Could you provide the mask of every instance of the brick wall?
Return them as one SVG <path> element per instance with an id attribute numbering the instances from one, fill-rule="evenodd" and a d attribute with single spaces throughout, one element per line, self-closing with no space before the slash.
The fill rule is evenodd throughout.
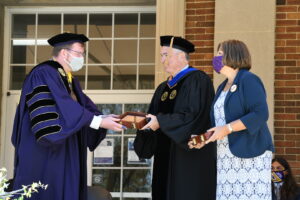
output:
<path id="1" fill-rule="evenodd" d="M 196 49 L 195 53 L 191 54 L 191 59 L 190 63 L 191 65 L 200 69 L 204 71 L 212 77 L 213 73 L 212 66 L 211 68 L 212 59 L 214 55 L 214 22 L 215 4 L 215 0 L 186 0 L 186 24 L 185 37 L 196 45 Z"/>
<path id="2" fill-rule="evenodd" d="M 276 150 L 276 155 L 280 155 L 286 158 L 292 166 L 293 172 L 296 177 L 298 183 L 300 183 L 300 11 L 300 0 L 277 0 L 276 10 L 275 51 L 275 106 L 274 123 L 275 131 L 274 135 Z"/>

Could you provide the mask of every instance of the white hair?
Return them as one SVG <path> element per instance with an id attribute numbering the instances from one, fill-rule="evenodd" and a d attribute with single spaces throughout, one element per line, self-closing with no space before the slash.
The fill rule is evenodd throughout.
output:
<path id="1" fill-rule="evenodd" d="M 179 49 L 173 48 L 173 51 L 176 53 L 184 53 L 185 55 L 186 60 L 189 61 L 190 59 L 190 58 L 189 54 Z"/>

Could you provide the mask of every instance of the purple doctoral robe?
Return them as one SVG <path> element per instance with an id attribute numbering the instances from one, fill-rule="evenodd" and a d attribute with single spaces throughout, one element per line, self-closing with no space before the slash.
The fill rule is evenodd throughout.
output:
<path id="1" fill-rule="evenodd" d="M 102 129 L 96 130 L 89 127 L 94 115 L 101 114 L 94 103 L 83 93 L 78 81 L 73 77 L 72 86 L 77 101 L 71 98 L 71 89 L 69 85 L 65 74 L 61 65 L 54 61 L 47 61 L 35 67 L 26 78 L 24 82 L 20 99 L 15 118 L 12 138 L 12 142 L 15 148 L 14 189 L 18 189 L 25 185 L 40 181 L 44 184 L 48 184 L 47 190 L 40 190 L 32 196 L 31 200 L 85 200 L 87 195 L 87 185 L 86 181 L 87 177 L 87 146 L 92 152 L 106 135 L 106 130 Z"/>

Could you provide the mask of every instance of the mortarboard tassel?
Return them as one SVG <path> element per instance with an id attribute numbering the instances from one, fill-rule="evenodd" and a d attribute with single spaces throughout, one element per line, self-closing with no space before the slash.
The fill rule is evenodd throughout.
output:
<path id="1" fill-rule="evenodd" d="M 170 43 L 169 49 L 168 50 L 168 54 L 165 61 L 166 65 L 170 64 L 169 63 L 169 56 L 172 54 L 173 50 L 172 52 L 173 45 L 174 37 L 172 37 Z M 169 79 L 170 81 L 172 78 L 172 76 L 170 76 Z"/>

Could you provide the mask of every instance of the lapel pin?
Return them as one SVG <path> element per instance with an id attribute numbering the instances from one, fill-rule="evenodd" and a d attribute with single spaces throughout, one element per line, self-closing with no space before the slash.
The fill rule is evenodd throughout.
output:
<path id="1" fill-rule="evenodd" d="M 230 90 L 231 92 L 235 92 L 237 88 L 237 85 L 235 84 L 231 86 Z"/>

